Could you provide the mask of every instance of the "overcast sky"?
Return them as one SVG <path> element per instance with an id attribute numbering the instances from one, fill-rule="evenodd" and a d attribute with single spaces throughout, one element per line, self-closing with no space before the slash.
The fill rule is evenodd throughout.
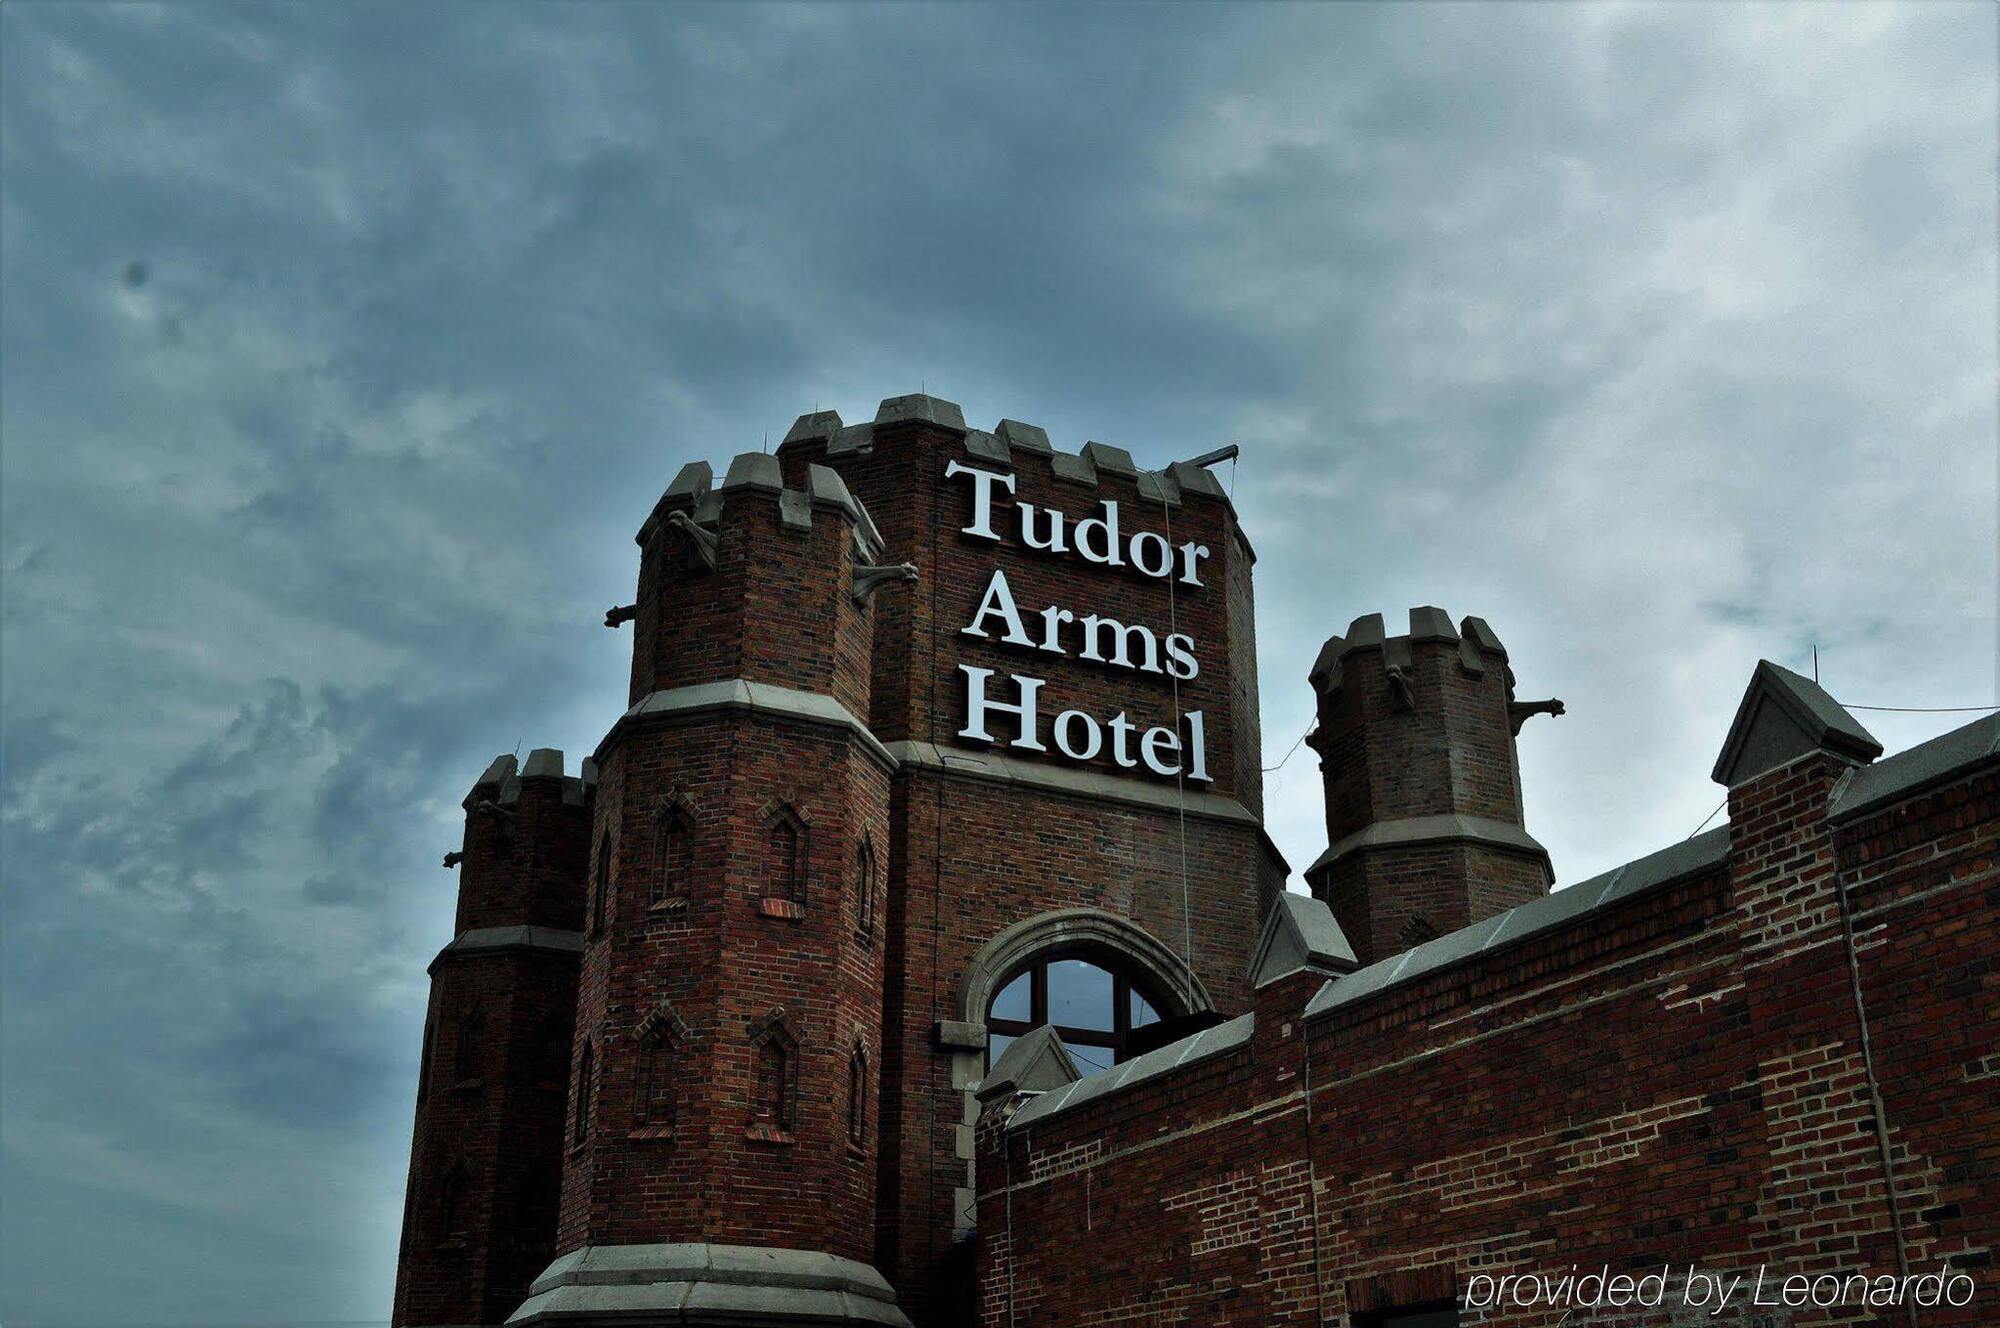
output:
<path id="1" fill-rule="evenodd" d="M 682 462 L 754 449 L 815 406 L 869 419 L 880 397 L 928 388 L 986 428 L 1005 415 L 1041 424 L 1063 448 L 1100 438 L 1155 466 L 1235 440 L 1244 460 L 1222 471 L 1255 544 L 1267 765 L 1308 723 L 1306 672 L 1319 641 L 1358 614 L 1428 603 L 1487 617 L 1510 648 L 1523 693 L 1569 704 L 1522 735 L 1529 821 L 1567 883 L 1688 835 L 1722 796 L 1706 773 L 1757 658 L 1820 671 L 1836 697 L 1866 705 L 1967 706 L 1996 700 L 1996 10 L 1990 5 L 999 8 L 44 5 L 11 0 L 0 13 L 4 114 L 4 548 L 5 1171 L 0 1313 L 10 1324 L 384 1320 L 389 1306 L 428 959 L 450 935 L 460 796 L 494 752 L 561 745 L 575 765 L 621 707 L 629 636 L 598 625 L 634 584 L 633 531 Z M 1296 866 L 1322 847 L 1315 762 L 1302 751 L 1270 783 L 1270 829 Z M 1973 717 L 1863 715 L 1892 751 Z"/>

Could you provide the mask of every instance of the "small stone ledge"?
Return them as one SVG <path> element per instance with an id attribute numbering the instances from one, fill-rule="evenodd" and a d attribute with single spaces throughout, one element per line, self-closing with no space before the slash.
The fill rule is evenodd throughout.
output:
<path id="1" fill-rule="evenodd" d="M 1305 870 L 1308 880 L 1349 856 L 1368 851 L 1440 843 L 1473 843 L 1540 860 L 1551 882 L 1553 875 L 1547 850 L 1519 825 L 1495 819 L 1454 814 L 1443 814 L 1376 822 L 1348 835 L 1330 846 Z"/>
<path id="2" fill-rule="evenodd" d="M 1000 753 L 901 739 L 885 746 L 902 767 L 931 769 L 952 777 L 986 781 L 1170 812 L 1184 811 L 1190 817 L 1253 827 L 1270 861 L 1289 875 L 1289 866 L 1265 831 L 1261 819 L 1236 799 L 1213 792 L 1186 791 L 1184 795 L 1173 786 L 1113 775 L 1100 771 L 1011 758 Z"/>
<path id="3" fill-rule="evenodd" d="M 813 1251 L 690 1243 L 678 1244 L 587 1246 L 558 1257 L 533 1284 L 529 1298 L 508 1320 L 509 1324 L 579 1323 L 796 1325 L 869 1324 L 892 1328 L 909 1328 L 909 1321 L 896 1306 L 893 1291 L 879 1272 L 863 1263 Z"/>
<path id="4" fill-rule="evenodd" d="M 718 713 L 745 712 L 846 730 L 861 742 L 872 758 L 893 773 L 900 762 L 851 711 L 831 696 L 770 684 L 733 679 L 653 692 L 632 706 L 613 725 L 599 745 L 594 759 L 600 762 L 626 728 L 637 723 L 692 723 Z"/>
<path id="5" fill-rule="evenodd" d="M 954 1020 L 939 1020 L 934 1026 L 934 1039 L 938 1048 L 954 1051 L 984 1052 L 988 1045 L 988 1034 L 985 1027 L 977 1023 Z"/>
<path id="6" fill-rule="evenodd" d="M 443 962 L 510 952 L 532 952 L 571 957 L 582 954 L 583 933 L 570 930 L 522 925 L 472 929 L 459 934 L 435 956 L 426 972 L 433 973 Z"/>

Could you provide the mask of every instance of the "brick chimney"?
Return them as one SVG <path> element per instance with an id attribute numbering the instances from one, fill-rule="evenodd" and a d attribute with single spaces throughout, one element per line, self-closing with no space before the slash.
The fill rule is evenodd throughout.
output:
<path id="1" fill-rule="evenodd" d="M 1456 630 L 1441 608 L 1412 608 L 1408 634 L 1388 637 L 1380 614 L 1362 616 L 1324 644 L 1309 676 L 1317 696 L 1317 728 L 1306 741 L 1320 754 L 1329 846 L 1305 873 L 1313 894 L 1327 903 L 1362 964 L 1372 963 L 1546 894 L 1553 880 L 1548 853 L 1524 828 L 1515 736 L 1527 716 L 1563 712 L 1560 702 L 1517 703 L 1506 650 L 1484 620 L 1467 616 Z"/>

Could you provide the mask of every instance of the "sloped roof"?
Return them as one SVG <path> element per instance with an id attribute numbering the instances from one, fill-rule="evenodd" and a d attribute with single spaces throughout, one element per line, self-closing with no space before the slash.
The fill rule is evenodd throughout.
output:
<path id="1" fill-rule="evenodd" d="M 1817 749 L 1863 763 L 1882 755 L 1883 745 L 1814 681 L 1766 660 L 1760 660 L 1733 720 L 1712 773 L 1715 781 L 1729 788 Z"/>

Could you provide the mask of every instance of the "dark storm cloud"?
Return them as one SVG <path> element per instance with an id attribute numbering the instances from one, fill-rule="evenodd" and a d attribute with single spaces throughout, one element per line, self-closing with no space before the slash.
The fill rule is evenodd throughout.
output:
<path id="1" fill-rule="evenodd" d="M 927 386 L 987 426 L 1005 414 L 1131 447 L 1149 465 L 1241 441 L 1234 495 L 1257 547 L 1267 762 L 1277 763 L 1309 718 L 1302 677 L 1321 638 L 1360 613 L 1432 602 L 1494 622 L 1530 695 L 1562 694 L 1571 713 L 1524 733 L 1530 821 L 1572 880 L 1687 833 L 1719 796 L 1703 774 L 1757 656 L 1805 667 L 1815 641 L 1835 694 L 1868 703 L 1947 704 L 1992 699 L 1994 22 L 1990 7 L 957 7 L 57 6 L 11 3 L 0 14 L 5 451 L 0 451 L 6 964 L 4 1305 L 9 1322 L 233 1322 L 386 1317 L 428 957 L 449 933 L 459 796 L 495 751 L 562 744 L 573 768 L 621 704 L 625 639 L 596 625 L 631 590 L 633 530 L 683 460 L 725 460 L 817 405 L 865 419 L 879 397 Z M 1268 784 L 1271 829 L 1295 864 L 1318 850 L 1317 773 L 1302 750 Z M 1893 749 L 1944 724 L 1867 717 Z"/>

